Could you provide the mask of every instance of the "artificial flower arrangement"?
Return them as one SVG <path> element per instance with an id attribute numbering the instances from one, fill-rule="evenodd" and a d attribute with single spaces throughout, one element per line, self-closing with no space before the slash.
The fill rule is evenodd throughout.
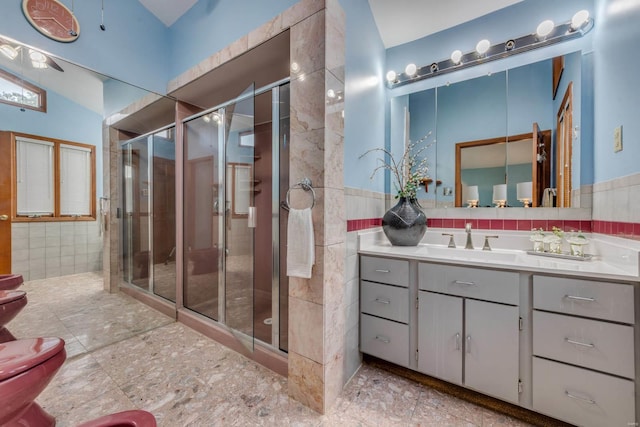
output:
<path id="1" fill-rule="evenodd" d="M 427 158 L 421 155 L 436 141 L 426 144 L 421 144 L 430 137 L 432 132 L 431 131 L 415 142 L 408 141 L 402 156 L 398 161 L 391 152 L 391 151 L 385 148 L 374 148 L 369 150 L 362 154 L 359 159 L 374 151 L 378 151 L 384 154 L 386 158 L 378 158 L 379 164 L 373 171 L 370 177 L 372 180 L 379 170 L 389 170 L 395 187 L 397 192 L 395 198 L 406 198 L 413 201 L 417 201 L 417 191 L 421 182 L 428 176 L 428 169 Z"/>

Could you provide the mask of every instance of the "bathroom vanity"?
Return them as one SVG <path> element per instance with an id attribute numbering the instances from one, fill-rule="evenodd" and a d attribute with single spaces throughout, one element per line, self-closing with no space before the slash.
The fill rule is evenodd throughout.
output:
<path id="1" fill-rule="evenodd" d="M 428 375 L 576 425 L 593 426 L 635 425 L 639 407 L 635 391 L 635 381 L 639 365 L 636 354 L 639 331 L 636 310 L 639 296 L 638 251 L 606 242 L 592 242 L 595 253 L 608 252 L 610 257 L 594 256 L 591 261 L 557 260 L 526 254 L 528 241 L 516 232 L 502 238 L 508 248 L 490 251 L 457 249 L 428 243 L 413 247 L 394 247 L 387 243 L 381 231 L 359 235 L 360 285 L 360 348 L 362 352 Z M 513 249 L 521 244 L 523 250 Z"/>

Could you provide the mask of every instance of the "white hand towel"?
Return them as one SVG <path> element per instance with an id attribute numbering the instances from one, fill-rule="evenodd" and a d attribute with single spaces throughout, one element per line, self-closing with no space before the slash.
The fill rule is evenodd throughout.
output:
<path id="1" fill-rule="evenodd" d="M 311 208 L 304 209 L 290 209 L 288 216 L 287 245 L 287 276 L 311 279 L 311 273 L 315 260 L 314 237 Z"/>

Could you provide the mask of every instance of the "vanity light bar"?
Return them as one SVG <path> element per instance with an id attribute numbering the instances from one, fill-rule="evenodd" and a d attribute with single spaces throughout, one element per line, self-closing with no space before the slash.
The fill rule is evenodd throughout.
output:
<path id="1" fill-rule="evenodd" d="M 546 28 L 553 22 L 547 21 L 537 27 L 539 31 L 542 25 L 544 35 L 540 35 L 536 32 L 486 47 L 489 42 L 485 40 L 480 41 L 476 50 L 464 54 L 458 50 L 453 52 L 450 58 L 417 68 L 413 74 L 406 72 L 398 74 L 392 70 L 386 73 L 387 88 L 394 88 L 429 78 L 510 56 L 561 42 L 579 38 L 588 33 L 594 27 L 594 20 L 590 18 L 588 12 L 583 10 L 576 13 L 571 21 L 562 24 L 554 25 L 552 29 Z M 413 66 L 409 71 L 413 71 L 414 64 L 409 64 Z"/>

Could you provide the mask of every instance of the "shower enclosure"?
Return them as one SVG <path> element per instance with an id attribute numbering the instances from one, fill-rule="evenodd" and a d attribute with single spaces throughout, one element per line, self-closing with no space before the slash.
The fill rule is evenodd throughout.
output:
<path id="1" fill-rule="evenodd" d="M 127 285 L 134 289 L 164 298 L 176 304 L 176 310 L 187 310 L 213 325 L 226 329 L 251 350 L 256 341 L 269 348 L 284 352 L 288 350 L 287 328 L 288 294 L 285 253 L 287 212 L 280 208 L 289 184 L 289 78 L 255 90 L 252 84 L 233 99 L 186 118 L 178 126 L 182 126 L 181 156 L 182 200 L 177 200 L 177 209 L 182 210 L 183 224 L 176 224 L 176 160 L 173 127 L 122 143 L 122 275 Z M 182 251 L 176 254 L 176 230 L 181 230 Z M 176 257 L 182 264 L 182 277 L 176 279 Z M 177 299 L 178 290 L 183 292 Z"/>
<path id="2" fill-rule="evenodd" d="M 122 266 L 123 282 L 175 303 L 176 299 L 175 271 L 175 216 L 176 208 L 175 185 L 175 126 L 164 129 L 124 142 L 121 147 L 122 161 L 122 244 Z"/>

